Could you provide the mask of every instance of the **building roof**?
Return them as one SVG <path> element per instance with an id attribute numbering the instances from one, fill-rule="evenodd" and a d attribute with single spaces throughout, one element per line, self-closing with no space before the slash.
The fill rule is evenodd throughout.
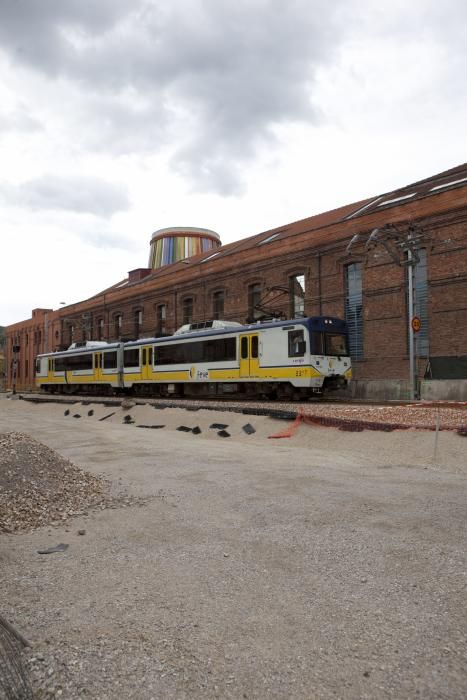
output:
<path id="1" fill-rule="evenodd" d="M 368 203 L 357 209 L 351 214 L 347 218 L 370 214 L 375 211 L 379 211 L 426 197 L 438 194 L 442 192 L 461 187 L 467 186 L 467 163 L 461 165 L 438 174 L 384 194 L 374 198 Z"/>

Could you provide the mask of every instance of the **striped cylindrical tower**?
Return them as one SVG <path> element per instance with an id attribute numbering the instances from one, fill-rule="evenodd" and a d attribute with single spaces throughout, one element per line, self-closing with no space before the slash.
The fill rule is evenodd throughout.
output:
<path id="1" fill-rule="evenodd" d="M 160 229 L 154 232 L 151 238 L 149 262 L 148 267 L 154 269 L 215 249 L 221 245 L 220 236 L 215 232 L 209 229 L 190 227 L 172 227 Z"/>

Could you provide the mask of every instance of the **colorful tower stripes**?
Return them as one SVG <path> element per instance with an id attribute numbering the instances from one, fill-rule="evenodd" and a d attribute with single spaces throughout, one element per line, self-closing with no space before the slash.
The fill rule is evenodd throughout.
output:
<path id="1" fill-rule="evenodd" d="M 213 231 L 206 229 L 201 229 L 185 227 L 181 227 L 178 229 L 174 228 L 157 230 L 152 236 L 150 249 L 149 266 L 153 269 L 185 259 L 215 249 L 221 245 L 219 236 Z"/>

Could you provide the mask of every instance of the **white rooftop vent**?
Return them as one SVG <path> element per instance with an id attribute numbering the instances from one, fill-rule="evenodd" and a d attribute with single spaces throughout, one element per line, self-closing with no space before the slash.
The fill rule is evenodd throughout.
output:
<path id="1" fill-rule="evenodd" d="M 460 178 L 462 179 L 455 180 L 438 185 L 431 188 L 430 191 L 434 191 L 456 185 L 456 184 L 460 184 L 464 182 L 467 182 L 467 178 Z"/>
<path id="2" fill-rule="evenodd" d="M 390 204 L 409 199 L 413 197 L 418 193 L 414 192 L 409 194 L 386 200 L 383 201 L 378 203 L 377 206 L 379 207 Z"/>
<path id="3" fill-rule="evenodd" d="M 345 218 L 345 220 L 350 219 L 356 216 L 373 205 L 375 205 L 383 198 L 380 196 L 376 198 L 375 198 L 347 216 L 343 218 Z"/>
<path id="4" fill-rule="evenodd" d="M 260 241 L 256 244 L 259 246 L 266 244 L 277 238 L 280 234 L 282 232 L 277 232 Z"/>
<path id="5" fill-rule="evenodd" d="M 207 257 L 201 260 L 200 262 L 203 263 L 208 261 L 216 257 L 220 254 L 220 251 L 218 251 L 211 254 Z"/>
<path id="6" fill-rule="evenodd" d="M 231 321 L 217 320 L 211 320 L 202 322 L 187 324 L 182 326 L 174 332 L 174 335 L 180 335 L 189 333 L 225 329 L 236 329 L 242 326 L 240 323 Z"/>

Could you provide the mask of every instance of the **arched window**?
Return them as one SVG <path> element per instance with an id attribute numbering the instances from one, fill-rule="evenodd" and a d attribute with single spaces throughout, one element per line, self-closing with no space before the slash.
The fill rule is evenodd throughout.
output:
<path id="1" fill-rule="evenodd" d="M 289 278 L 289 290 L 290 306 L 291 318 L 296 318 L 304 316 L 305 312 L 305 274 L 298 274 L 300 275 L 295 275 Z"/>
<path id="2" fill-rule="evenodd" d="M 144 310 L 140 309 L 134 312 L 134 334 L 136 338 L 139 338 L 142 330 L 143 320 L 143 311 Z"/>
<path id="3" fill-rule="evenodd" d="M 119 339 L 122 333 L 122 314 L 116 314 L 114 318 L 114 334 L 115 338 Z"/>
<path id="4" fill-rule="evenodd" d="M 225 294 L 223 290 L 219 290 L 221 291 L 216 291 L 213 295 L 212 311 L 212 315 L 213 319 L 222 319 L 224 315 L 224 308 Z"/>
<path id="5" fill-rule="evenodd" d="M 255 283 L 248 286 L 248 319 L 252 321 L 257 319 L 261 317 L 262 313 L 257 307 L 260 301 L 261 297 L 261 286 L 259 283 Z"/>
<path id="6" fill-rule="evenodd" d="M 166 324 L 167 308 L 166 304 L 159 304 L 156 308 L 156 333 L 159 337 L 166 334 Z"/>
<path id="7" fill-rule="evenodd" d="M 192 323 L 193 319 L 193 297 L 188 297 L 183 300 L 182 307 L 182 324 L 188 324 Z"/>

